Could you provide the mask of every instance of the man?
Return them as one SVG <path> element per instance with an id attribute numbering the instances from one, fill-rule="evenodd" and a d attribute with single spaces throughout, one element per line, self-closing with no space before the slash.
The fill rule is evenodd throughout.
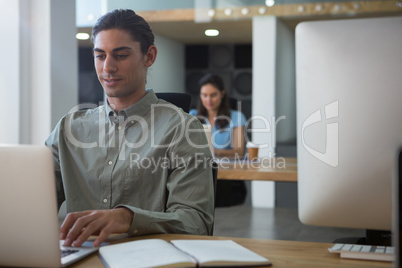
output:
<path id="1" fill-rule="evenodd" d="M 127 233 L 132 236 L 154 233 L 168 233 L 211 234 L 213 219 L 213 194 L 212 173 L 210 163 L 211 155 L 207 146 L 197 146 L 208 143 L 199 121 L 184 112 L 179 112 L 166 102 L 158 99 L 152 90 L 147 92 L 145 88 L 147 70 L 155 61 L 157 52 L 152 31 L 144 19 L 131 10 L 113 10 L 100 18 L 93 29 L 92 38 L 94 45 L 94 62 L 98 78 L 107 96 L 107 103 L 94 109 L 70 113 L 63 117 L 45 143 L 53 150 L 58 190 L 58 200 L 61 205 L 59 216 L 64 221 L 60 229 L 60 239 L 65 239 L 65 246 L 79 246 L 92 235 L 98 235 L 93 246 L 99 246 L 111 233 Z"/>

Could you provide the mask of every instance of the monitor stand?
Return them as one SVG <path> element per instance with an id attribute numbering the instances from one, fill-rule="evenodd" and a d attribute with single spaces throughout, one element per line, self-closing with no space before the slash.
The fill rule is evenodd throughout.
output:
<path id="1" fill-rule="evenodd" d="M 391 246 L 392 242 L 391 231 L 370 230 L 366 230 L 366 236 L 364 237 L 350 237 L 340 238 L 336 239 L 333 243 L 352 244 L 370 245 L 377 246 Z"/>

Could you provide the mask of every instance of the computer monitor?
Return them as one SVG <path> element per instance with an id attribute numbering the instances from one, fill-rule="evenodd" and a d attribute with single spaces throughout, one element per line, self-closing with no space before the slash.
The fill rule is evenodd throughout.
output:
<path id="1" fill-rule="evenodd" d="M 396 158 L 396 166 L 394 174 L 393 183 L 393 227 L 392 229 L 393 245 L 395 248 L 395 253 L 396 251 L 395 258 L 394 267 L 400 268 L 402 265 L 402 259 L 401 261 L 402 253 L 402 246 L 401 248 L 402 240 L 402 145 L 397 153 Z"/>
<path id="2" fill-rule="evenodd" d="M 307 22 L 300 23 L 296 29 L 296 77 L 298 149 L 298 200 L 299 218 L 302 223 L 321 226 L 382 230 L 391 230 L 392 223 L 391 194 L 392 175 L 395 168 L 395 154 L 402 144 L 402 17 L 353 19 Z"/>

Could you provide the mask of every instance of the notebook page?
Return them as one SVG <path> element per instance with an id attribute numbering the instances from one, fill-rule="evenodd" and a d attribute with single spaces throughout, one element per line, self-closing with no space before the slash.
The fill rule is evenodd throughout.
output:
<path id="1" fill-rule="evenodd" d="M 237 262 L 246 264 L 248 263 L 252 264 L 256 263 L 260 263 L 270 264 L 269 260 L 242 246 L 230 240 L 172 240 L 171 243 L 181 250 L 196 258 L 200 264 L 211 262 Z"/>
<path id="2" fill-rule="evenodd" d="M 191 266 L 195 267 L 195 261 L 189 256 L 178 250 L 168 242 L 160 239 L 147 239 L 137 241 L 127 242 L 115 245 L 105 246 L 99 249 L 101 256 L 108 267 L 115 268 L 121 268 L 152 267 L 169 266 L 174 267 L 174 264 L 184 263 L 188 263 L 187 267 Z"/>

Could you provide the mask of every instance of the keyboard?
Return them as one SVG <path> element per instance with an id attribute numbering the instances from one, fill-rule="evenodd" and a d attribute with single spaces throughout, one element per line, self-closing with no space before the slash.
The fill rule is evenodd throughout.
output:
<path id="1" fill-rule="evenodd" d="M 61 256 L 62 258 L 74 253 L 78 252 L 78 250 L 64 249 L 59 251 L 61 251 Z"/>
<path id="2" fill-rule="evenodd" d="M 382 261 L 387 261 L 389 262 L 394 261 L 394 254 L 395 250 L 394 247 L 388 246 L 382 246 L 358 245 L 356 244 L 336 244 L 327 250 L 331 253 L 340 253 L 340 258 L 359 259 L 369 260 Z"/>

